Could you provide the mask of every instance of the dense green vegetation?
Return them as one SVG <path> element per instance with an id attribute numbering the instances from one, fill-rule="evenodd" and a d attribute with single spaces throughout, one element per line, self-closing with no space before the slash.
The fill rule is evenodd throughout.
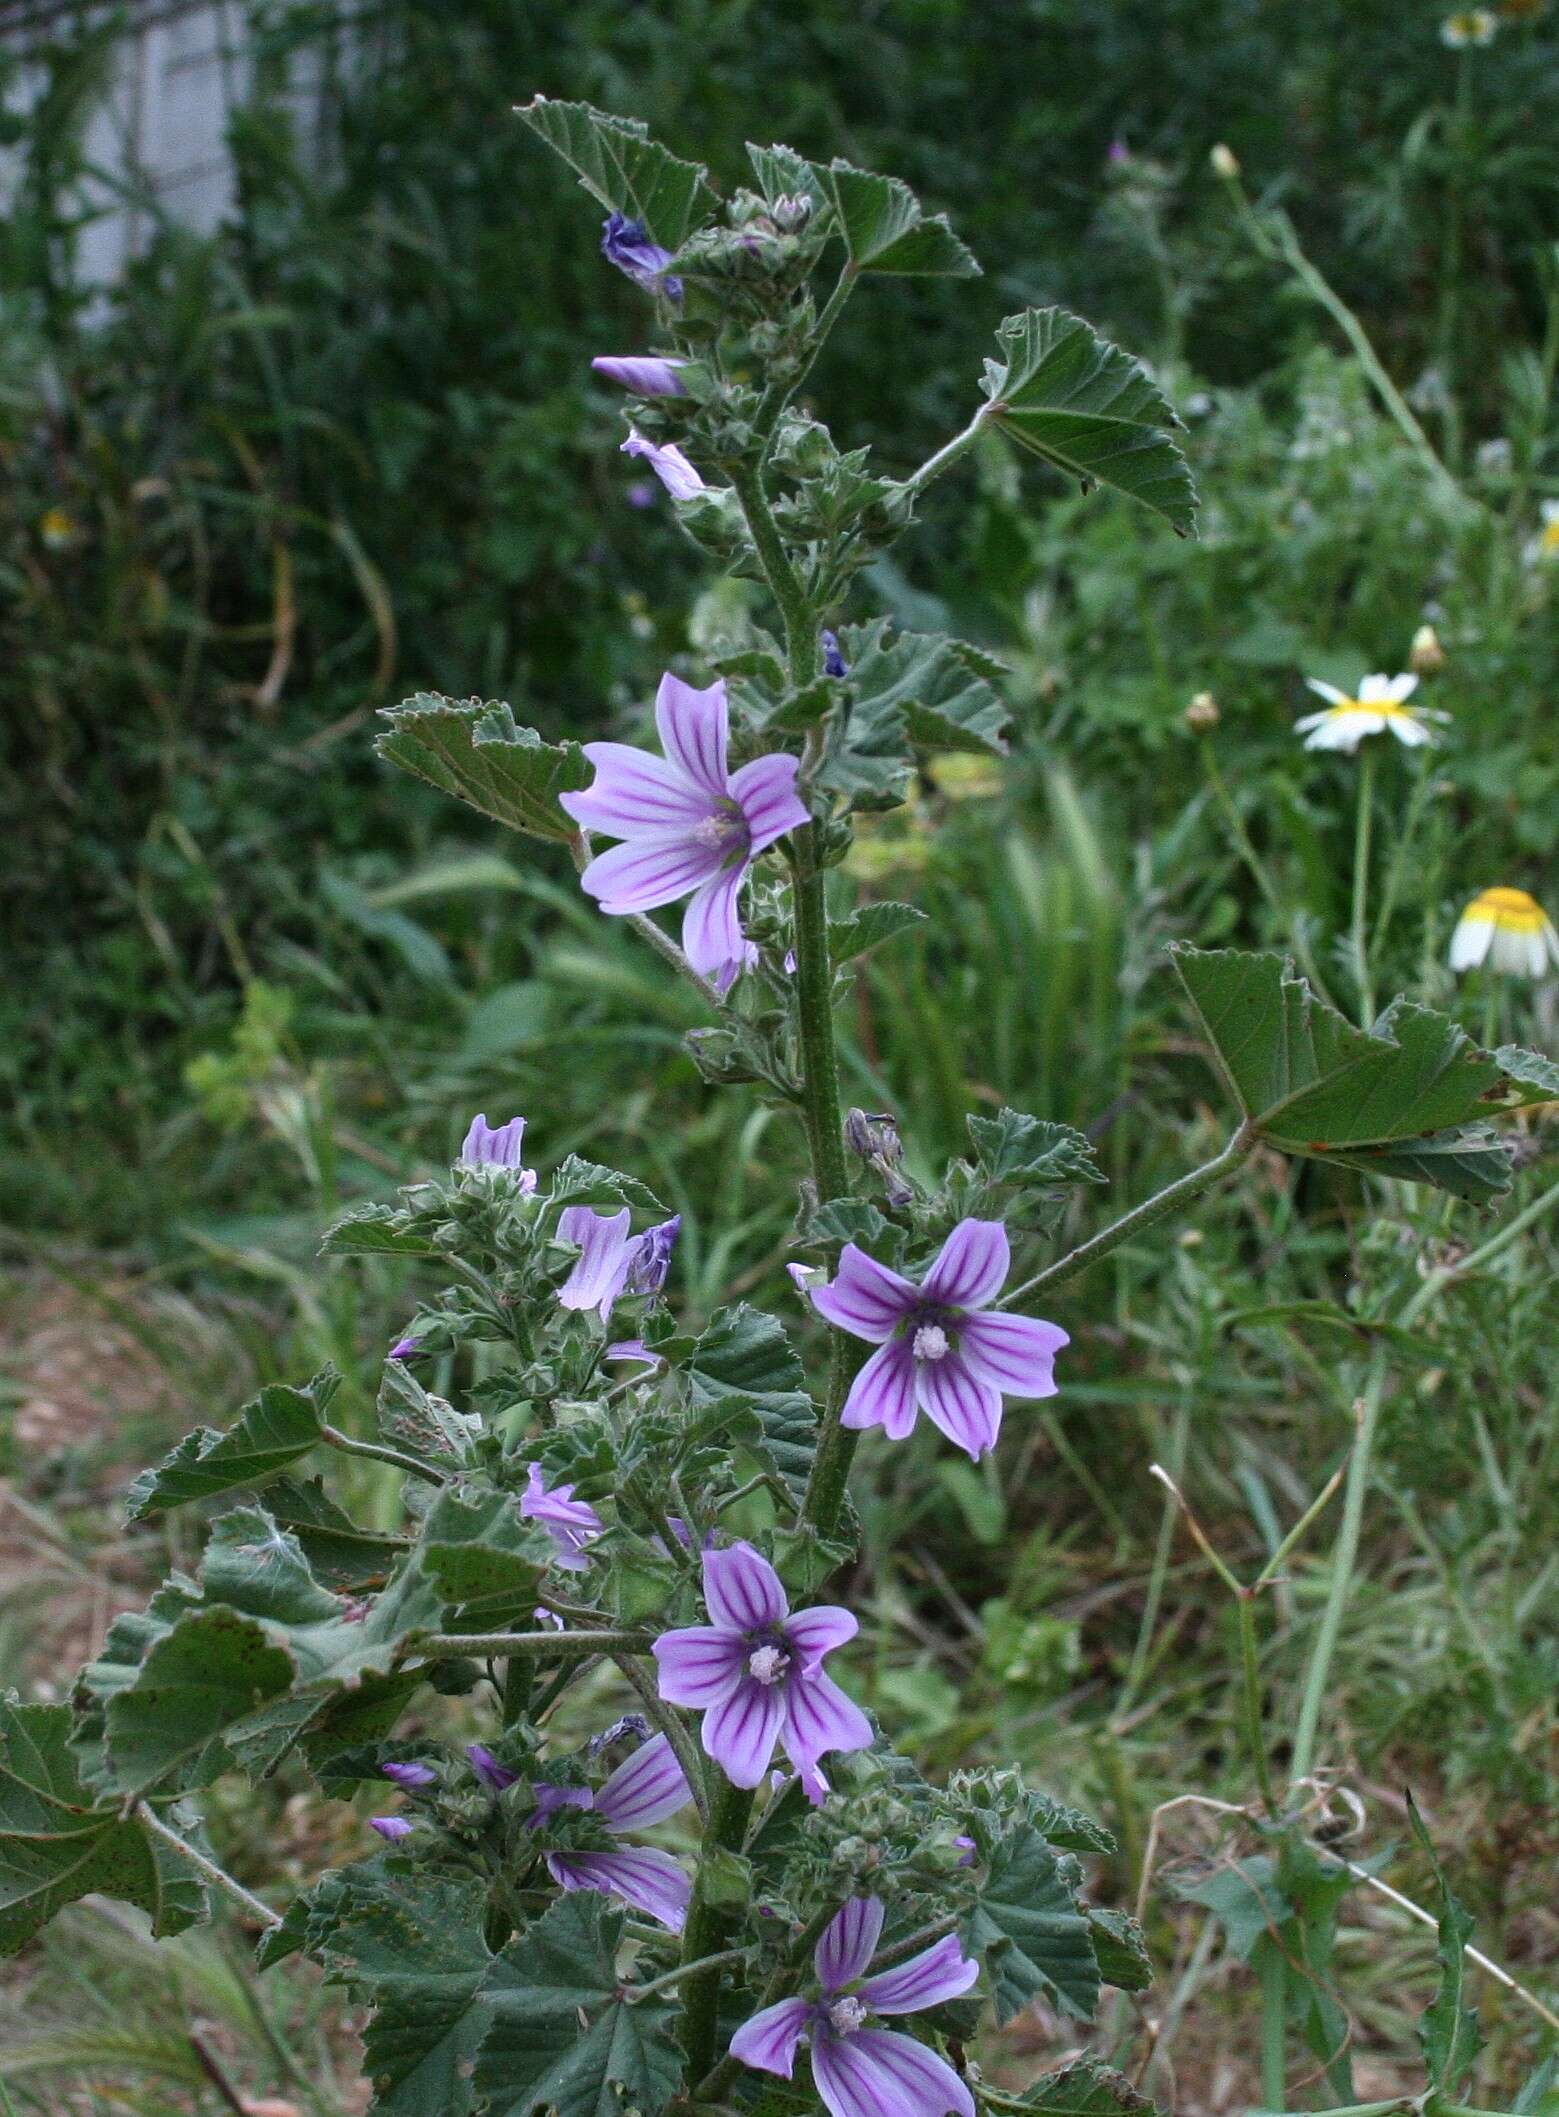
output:
<path id="1" fill-rule="evenodd" d="M 1559 548 L 1547 558 L 1541 503 L 1559 494 L 1554 22 L 1511 5 L 1488 47 L 1447 48 L 1435 13 L 1382 4 L 1065 6 L 754 9 L 393 5 L 349 56 L 330 8 L 256 7 L 257 90 L 233 128 L 241 208 L 214 240 L 164 227 L 106 307 L 72 273 L 80 127 L 103 76 L 96 38 L 62 40 L 0 247 L 0 625 L 9 862 L 0 1073 L 13 1114 L 0 1148 L 16 1417 L 0 1452 L 20 1499 L 1 1676 L 30 1684 L 163 1565 L 163 1529 L 120 1529 L 123 1473 L 195 1415 L 221 1425 L 249 1384 L 335 1362 L 347 1424 L 370 1418 L 384 1347 L 420 1291 L 405 1266 L 313 1257 L 327 1219 L 450 1157 L 472 1110 L 525 1111 L 544 1168 L 578 1147 L 641 1174 L 684 1218 L 676 1294 L 695 1321 L 739 1291 L 779 1307 L 802 1141 L 785 1117 L 700 1085 L 680 1045 L 700 1008 L 554 864 L 373 760 L 374 710 L 420 688 L 500 698 L 559 733 L 636 733 L 657 674 L 742 627 L 744 586 L 686 598 L 697 569 L 663 510 L 629 507 L 617 406 L 587 360 L 642 343 L 642 302 L 598 257 L 576 190 L 508 116 L 536 88 L 627 109 L 720 170 L 753 135 L 898 171 L 969 240 L 992 284 L 888 282 L 808 385 L 842 442 L 879 442 L 897 474 L 965 420 L 993 312 L 1060 300 L 1145 357 L 1184 414 L 1203 512 L 1197 541 L 980 447 L 958 473 L 973 502 L 857 585 L 851 615 L 955 627 L 1004 657 L 1021 737 L 1005 770 L 944 758 L 853 851 L 838 898 L 909 897 L 929 920 L 864 969 L 846 1024 L 847 1095 L 895 1113 L 918 1173 L 963 1150 L 965 1110 L 1011 1102 L 1090 1133 L 1120 1209 L 1218 1148 L 1229 1119 L 1163 952 L 1170 940 L 1288 948 L 1351 1005 L 1358 761 L 1302 751 L 1303 680 L 1400 669 L 1426 620 L 1445 655 L 1422 691 L 1452 722 L 1429 759 L 1381 739 L 1365 911 L 1372 986 L 1446 1007 L 1480 1038 L 1555 1050 L 1557 983 L 1452 977 L 1445 951 L 1465 900 L 1499 882 L 1559 903 L 1559 744 L 1547 689 L 1559 647 Z M 1011 1756 L 1105 1816 L 1120 1841 L 1100 1901 L 1145 1899 L 1159 1985 L 1094 2038 L 1168 2104 L 1222 2111 L 1265 2099 L 1257 2020 L 1292 2003 L 1290 2088 L 1348 2024 L 1361 2096 L 1402 2090 L 1434 1941 L 1361 1881 L 1333 1945 L 1312 1876 L 1282 1876 L 1316 1978 L 1285 1992 L 1224 1884 L 1249 1847 L 1206 1811 L 1157 1812 L 1191 1784 L 1241 1804 L 1237 1608 L 1148 1468 L 1166 1466 L 1217 1553 L 1249 1580 L 1346 1458 L 1379 1324 L 1412 1319 L 1381 1422 L 1361 1560 L 1314 1757 L 1366 1806 L 1349 1854 L 1433 1906 L 1398 1791 L 1411 1784 L 1484 1948 L 1539 2004 L 1484 1981 L 1485 2085 L 1505 2109 L 1553 2046 L 1556 1569 L 1551 1222 L 1459 1277 L 1464 1257 L 1547 1191 L 1552 1109 L 1525 1119 L 1515 1193 L 1493 1221 L 1430 1192 L 1273 1157 L 1198 1217 L 1119 1252 L 1068 1295 L 1075 1352 L 1062 1397 L 1011 1417 L 997 1461 L 976 1469 L 921 1442 L 862 1461 L 868 1554 L 853 1593 L 875 1616 L 871 1692 L 933 1768 Z M 342 2101 L 353 2058 L 307 1977 L 269 1991 L 291 2079 L 220 1941 L 186 1938 L 150 1972 L 138 1937 L 83 1912 L 39 1953 L 13 2023 L 17 2110 L 105 2109 L 110 2073 L 156 2110 L 207 2092 L 188 2022 L 206 2016 L 250 2091 Z M 1262 1684 L 1280 1766 L 1330 1582 L 1328 1513 L 1259 1604 Z M 253 1881 L 267 1840 L 319 1831 L 299 1777 L 216 1817 L 230 1865 Z M 77 2016 L 75 1958 L 87 1946 L 111 1993 L 158 1979 L 144 2038 Z M 295 141 L 280 85 L 297 51 L 330 58 L 324 151 Z M 1041 2022 L 990 2053 L 1016 2083 L 1073 2034 Z M 88 1417 L 47 1360 L 60 1330 L 91 1338 Z M 1091 1195 L 1069 1208 L 1072 1239 L 1105 1213 Z M 1199 734 L 1182 717 L 1204 691 L 1220 717 Z"/>

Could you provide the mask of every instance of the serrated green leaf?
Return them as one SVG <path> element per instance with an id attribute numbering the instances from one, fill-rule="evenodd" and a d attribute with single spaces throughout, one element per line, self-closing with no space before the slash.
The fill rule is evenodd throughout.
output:
<path id="1" fill-rule="evenodd" d="M 1139 1992 L 1149 1988 L 1153 1980 L 1153 1971 L 1142 1930 L 1135 1918 L 1121 1909 L 1089 1907 L 1087 1913 L 1090 1932 L 1102 1982 L 1129 1992 Z"/>
<path id="2" fill-rule="evenodd" d="M 1136 2117 L 1155 2108 L 1150 2099 L 1135 2088 L 1124 2075 L 1094 2059 L 1086 2058 L 1074 2061 L 1032 2083 L 1019 2099 L 1024 2108 L 1046 2112 L 1051 2117 Z"/>
<path id="3" fill-rule="evenodd" d="M 79 1756 L 69 1747 L 73 1719 L 68 1706 L 0 1700 L 0 1956 L 12 1955 L 67 1905 L 93 1892 L 128 1902 L 148 1912 L 158 1937 L 181 1931 L 208 1915 L 204 1888 L 190 1866 L 116 1806 L 99 1807 L 82 1779 Z"/>
<path id="4" fill-rule="evenodd" d="M 411 1547 L 411 1538 L 355 1524 L 326 1492 L 318 1477 L 300 1483 L 285 1477 L 266 1487 L 265 1507 L 277 1524 L 295 1537 L 317 1581 L 338 1593 L 360 1593 L 383 1584 L 384 1578 Z"/>
<path id="5" fill-rule="evenodd" d="M 818 183 L 833 207 L 851 261 L 859 270 L 906 275 L 977 277 L 981 269 L 972 254 L 953 232 L 944 216 L 927 217 L 907 185 L 896 179 L 860 170 L 837 158 L 827 167 L 813 170 Z"/>
<path id="6" fill-rule="evenodd" d="M 447 1625 L 453 1632 L 500 1630 L 530 1618 L 542 1577 L 557 1554 L 546 1532 L 522 1519 L 512 1495 L 486 1487 L 468 1492 L 448 1487 L 435 1500 L 423 1522 L 417 1560 L 448 1606 Z"/>
<path id="7" fill-rule="evenodd" d="M 892 633 L 886 617 L 864 625 L 843 627 L 838 635 L 850 669 L 849 682 L 858 703 L 873 718 L 901 712 L 908 741 L 921 747 L 1005 755 L 1010 712 L 985 676 L 973 669 L 961 644 L 939 635 Z"/>
<path id="8" fill-rule="evenodd" d="M 1368 1032 L 1357 1028 L 1320 999 L 1278 956 L 1227 951 L 1206 952 L 1176 945 L 1171 956 L 1240 1108 L 1265 1141 L 1290 1155 L 1314 1157 L 1377 1173 L 1431 1182 L 1460 1196 L 1484 1200 L 1509 1187 L 1509 1154 L 1481 1118 L 1505 1093 L 1499 1059 L 1478 1049 L 1450 1018 L 1405 1000 L 1394 1001 Z"/>
<path id="9" fill-rule="evenodd" d="M 1060 1849 L 1113 1855 L 1119 1849 L 1117 1840 L 1110 1831 L 1084 1812 L 1061 1802 L 1049 1794 L 1029 1789 L 1026 1793 L 1027 1819 L 1049 1844 Z"/>
<path id="10" fill-rule="evenodd" d="M 746 148 L 759 190 L 770 207 L 782 198 L 803 195 L 811 198 L 815 206 L 827 205 L 827 200 L 812 164 L 788 147 L 778 143 L 763 148 L 748 141 Z"/>
<path id="11" fill-rule="evenodd" d="M 991 1184 L 1019 1181 L 1035 1185 L 1107 1182 L 1086 1136 L 1071 1127 L 1041 1119 L 1004 1107 L 995 1118 L 971 1115 L 966 1120 L 982 1173 Z"/>
<path id="12" fill-rule="evenodd" d="M 615 1963 L 625 1921 L 598 1892 L 581 1892 L 564 1897 L 507 1947 L 491 1967 L 481 1996 L 491 2020 L 477 2059 L 475 2093 L 489 2117 L 528 2117 L 539 2108 L 557 2112 L 555 2117 L 621 2117 L 628 2108 L 650 2114 L 663 2110 L 679 2089 L 683 2056 L 671 2029 L 681 2010 L 673 2003 L 651 1998 L 632 2005 L 624 1999 Z"/>
<path id="13" fill-rule="evenodd" d="M 1214 1868 L 1210 1873 L 1195 1879 L 1177 1878 L 1170 1883 L 1177 1896 L 1208 1909 L 1223 1927 L 1227 1946 L 1240 1960 L 1248 1960 L 1259 1941 L 1294 1918 L 1294 1907 L 1278 1887 L 1275 1868 L 1267 1855 L 1260 1854 Z"/>
<path id="14" fill-rule="evenodd" d="M 224 1434 L 205 1427 L 187 1435 L 158 1465 L 141 1473 L 129 1488 L 126 1503 L 127 1520 L 135 1522 L 167 1509 L 240 1487 L 262 1483 L 307 1455 L 319 1442 L 325 1414 L 339 1387 L 339 1375 L 326 1368 L 301 1389 L 282 1384 L 269 1385 L 243 1409 L 236 1423 Z"/>
<path id="15" fill-rule="evenodd" d="M 851 1242 L 873 1250 L 887 1234 L 890 1224 L 871 1201 L 853 1197 L 829 1200 L 807 1216 L 801 1238 L 808 1243 L 842 1244 Z"/>
<path id="16" fill-rule="evenodd" d="M 602 205 L 641 223 L 654 241 L 670 251 L 680 247 L 690 230 L 710 214 L 717 204 L 704 167 L 680 159 L 650 138 L 643 122 L 610 115 L 581 102 L 561 102 L 539 97 L 517 111 L 522 120 L 575 170 L 582 186 Z"/>
<path id="17" fill-rule="evenodd" d="M 1035 1829 L 1024 1828 L 996 1848 L 986 1878 L 963 1924 L 964 1944 L 982 1957 L 998 2023 L 1005 2022 L 1040 1997 L 1079 2020 L 1091 2020 L 1099 1997 L 1099 1970 L 1088 1919 L 1076 1898 L 1075 1862 L 1056 1854 Z"/>
<path id="18" fill-rule="evenodd" d="M 593 773 L 578 744 L 547 745 L 533 730 L 518 725 L 508 704 L 494 701 L 454 701 L 437 694 L 421 693 L 381 715 L 390 725 L 376 740 L 377 755 L 463 800 L 492 819 L 518 831 L 544 839 L 567 841 L 577 836 L 577 827 L 557 803 L 560 793 L 578 791 L 590 783 Z"/>
<path id="19" fill-rule="evenodd" d="M 651 1190 L 638 1179 L 570 1154 L 555 1172 L 549 1192 L 549 1203 L 553 1211 L 572 1204 L 583 1204 L 614 1211 L 624 1205 L 665 1216 L 667 1209 Z"/>
<path id="20" fill-rule="evenodd" d="M 756 1424 L 750 1440 L 759 1456 L 798 1494 L 807 1481 L 816 1445 L 816 1409 L 804 1388 L 804 1368 L 777 1320 L 743 1304 L 719 1311 L 694 1346 L 684 1365 L 692 1408 L 716 1406 L 752 1414 Z"/>
<path id="21" fill-rule="evenodd" d="M 987 361 L 983 387 L 992 408 L 987 417 L 1012 439 L 1086 487 L 1102 482 L 1161 513 L 1182 536 L 1192 531 L 1197 500 L 1186 459 L 1171 435 L 1180 421 L 1141 363 L 1099 336 L 1080 318 L 1060 308 L 1030 309 L 1006 319 L 996 330 L 1001 359 Z"/>
<path id="22" fill-rule="evenodd" d="M 1438 1899 L 1437 1923 L 1439 1975 L 1435 1999 L 1420 2018 L 1419 2035 L 1431 2088 L 1438 2096 L 1454 2101 L 1484 2042 L 1475 2008 L 1466 2003 L 1466 1944 L 1476 1923 L 1450 1889 L 1411 1793 L 1407 1797 L 1409 1819 L 1416 1839 L 1432 1870 Z"/>
<path id="23" fill-rule="evenodd" d="M 433 1246 L 424 1234 L 398 1224 L 402 1216 L 396 1208 L 380 1204 L 372 1204 L 358 1209 L 335 1222 L 327 1231 L 320 1245 L 322 1254 L 347 1255 L 435 1255 Z"/>
<path id="24" fill-rule="evenodd" d="M 836 966 L 924 923 L 928 915 L 915 907 L 897 902 L 885 901 L 863 904 L 840 920 L 830 920 L 828 932 L 830 956 Z"/>
<path id="25" fill-rule="evenodd" d="M 1559 1098 L 1559 1064 L 1543 1054 L 1513 1045 L 1503 1045 L 1492 1053 L 1511 1092 L 1505 1107 L 1515 1107 Z"/>
<path id="26" fill-rule="evenodd" d="M 246 1716 L 288 1692 L 295 1676 L 292 1660 L 256 1620 L 227 1607 L 215 1606 L 187 1614 L 149 1650 L 132 1683 L 108 1700 L 105 1719 L 105 1783 L 120 1794 L 140 1794 L 168 1779 L 202 1778 L 221 1761 L 212 1757 L 212 1742 Z"/>

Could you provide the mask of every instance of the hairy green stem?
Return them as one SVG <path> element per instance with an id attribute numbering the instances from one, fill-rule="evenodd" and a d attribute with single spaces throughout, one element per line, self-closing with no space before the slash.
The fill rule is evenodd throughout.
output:
<path id="1" fill-rule="evenodd" d="M 731 477 L 763 574 L 780 611 L 792 684 L 799 689 L 812 681 L 819 669 L 819 625 L 811 602 L 786 550 L 767 498 L 760 472 L 750 464 L 738 463 L 731 468 Z"/>
<path id="2" fill-rule="evenodd" d="M 1277 1816 L 1278 1809 L 1268 1761 L 1264 1730 L 1255 1621 L 1256 1590 L 1244 1587 L 1236 1598 L 1241 1655 L 1243 1720 L 1247 1747 L 1264 1809 L 1269 1817 Z"/>
<path id="3" fill-rule="evenodd" d="M 320 1430 L 320 1437 L 325 1443 L 341 1452 L 388 1463 L 427 1482 L 442 1486 L 446 1481 L 437 1471 L 406 1454 L 385 1445 L 356 1439 L 325 1423 Z"/>
<path id="4" fill-rule="evenodd" d="M 1358 780 L 1351 916 L 1351 943 L 1355 980 L 1359 999 L 1361 1027 L 1369 1029 L 1375 1019 L 1367 921 L 1367 905 L 1375 765 L 1375 752 L 1366 742 L 1360 763 Z"/>
<path id="5" fill-rule="evenodd" d="M 660 1991 L 670 1988 L 684 1978 L 697 1974 L 716 1971 L 745 1961 L 750 1951 L 744 1948 L 732 1948 L 701 1958 L 691 1963 L 682 1962 L 646 1983 L 628 1988 L 624 1996 L 630 2004 L 638 2002 Z"/>
<path id="6" fill-rule="evenodd" d="M 1010 1309 L 1037 1292 L 1072 1279 L 1125 1241 L 1189 1204 L 1250 1155 L 1258 1141 L 1257 1129 L 1244 1122 L 1215 1158 L 1170 1184 L 1086 1242 L 1077 1247 L 1008 1294 L 1001 1305 Z"/>
<path id="7" fill-rule="evenodd" d="M 683 1998 L 681 2030 L 689 2078 L 696 2079 L 709 2071 L 714 2061 L 721 1973 L 725 1958 L 720 1946 L 728 1923 L 728 1914 L 702 1899 L 697 1882 L 684 1929 L 681 1967 L 691 1972 Z M 704 1840 L 704 1848 L 740 1851 L 754 1797 L 753 1790 L 735 1787 L 722 1774 L 714 1794 Z"/>
<path id="8" fill-rule="evenodd" d="M 145 1829 L 154 1837 L 174 1851 L 209 1883 L 221 1891 L 265 1927 L 274 1929 L 283 1923 L 282 1918 L 261 1900 L 253 1895 L 217 1864 L 200 1852 L 160 1819 L 145 1800 L 135 1803 L 134 1813 Z"/>
<path id="9" fill-rule="evenodd" d="M 511 1657 L 522 1656 L 540 1659 L 579 1659 L 601 1654 L 649 1654 L 656 1635 L 650 1632 L 606 1629 L 590 1632 L 551 1631 L 482 1633 L 467 1635 L 438 1635 L 408 1640 L 405 1652 L 427 1659 Z"/>
<path id="10" fill-rule="evenodd" d="M 917 497 L 940 475 L 967 452 L 976 439 L 986 417 L 990 415 L 993 406 L 987 402 L 977 410 L 968 425 L 939 449 L 902 483 L 902 491 L 913 498 Z"/>
<path id="11" fill-rule="evenodd" d="M 847 261 L 823 309 L 818 315 L 805 355 L 796 371 L 786 382 L 771 384 L 765 392 L 755 416 L 753 430 L 761 446 L 760 461 L 767 458 L 767 445 L 786 407 L 804 384 L 836 322 L 854 289 L 859 268 Z"/>

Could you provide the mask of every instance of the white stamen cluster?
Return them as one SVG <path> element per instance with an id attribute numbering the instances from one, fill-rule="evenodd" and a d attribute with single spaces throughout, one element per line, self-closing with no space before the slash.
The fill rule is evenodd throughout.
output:
<path id="1" fill-rule="evenodd" d="M 694 828 L 691 835 L 700 844 L 714 848 L 723 848 L 741 836 L 745 828 L 744 819 L 730 810 L 720 809 L 703 818 Z"/>
<path id="2" fill-rule="evenodd" d="M 781 1679 L 789 1665 L 789 1656 L 778 1646 L 770 1644 L 758 1648 L 751 1654 L 748 1664 L 749 1672 L 760 1684 L 771 1686 Z"/>
<path id="3" fill-rule="evenodd" d="M 921 1325 L 915 1332 L 912 1341 L 912 1352 L 915 1359 L 926 1361 L 938 1361 L 946 1356 L 950 1348 L 946 1332 L 939 1324 Z"/>
<path id="4" fill-rule="evenodd" d="M 859 1998 L 846 1995 L 833 2001 L 828 2010 L 829 2023 L 838 2034 L 847 2035 L 861 2028 L 867 2017 L 867 2009 Z"/>

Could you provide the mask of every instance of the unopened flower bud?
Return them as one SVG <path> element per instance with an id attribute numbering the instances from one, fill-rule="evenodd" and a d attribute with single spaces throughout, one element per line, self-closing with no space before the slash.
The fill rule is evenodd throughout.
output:
<path id="1" fill-rule="evenodd" d="M 1234 152 L 1222 141 L 1211 147 L 1209 158 L 1213 171 L 1219 178 L 1227 181 L 1238 178 L 1241 172 L 1240 164 Z"/>
<path id="2" fill-rule="evenodd" d="M 770 216 L 778 229 L 785 232 L 791 232 L 803 226 L 812 214 L 812 199 L 805 194 L 786 194 L 776 199 L 770 209 Z"/>
<path id="3" fill-rule="evenodd" d="M 1183 719 L 1187 728 L 1198 735 L 1208 733 L 1218 725 L 1221 717 L 1219 708 L 1213 695 L 1206 690 L 1195 695 L 1184 710 Z"/>
<path id="4" fill-rule="evenodd" d="M 1444 649 L 1433 626 L 1425 623 L 1416 630 L 1411 643 L 1409 658 L 1409 668 L 1413 673 L 1421 676 L 1435 674 L 1445 666 L 1447 657 Z"/>

